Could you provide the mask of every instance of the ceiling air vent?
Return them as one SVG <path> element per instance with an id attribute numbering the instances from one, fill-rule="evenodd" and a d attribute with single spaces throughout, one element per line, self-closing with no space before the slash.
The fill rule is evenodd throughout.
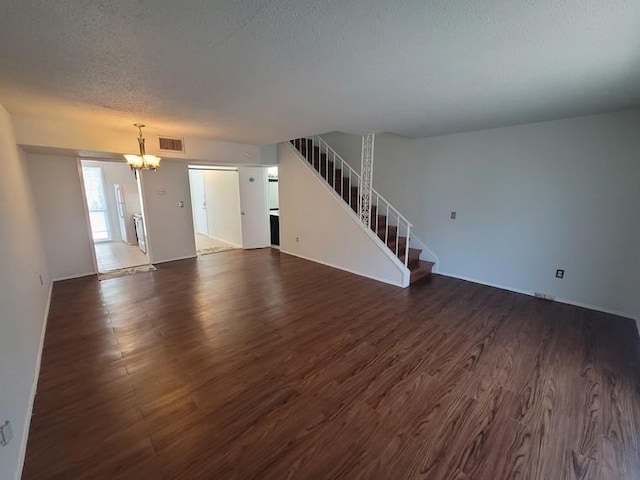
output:
<path id="1" fill-rule="evenodd" d="M 184 141 L 182 138 L 168 137 L 159 137 L 159 149 L 163 151 L 180 152 L 184 153 Z"/>

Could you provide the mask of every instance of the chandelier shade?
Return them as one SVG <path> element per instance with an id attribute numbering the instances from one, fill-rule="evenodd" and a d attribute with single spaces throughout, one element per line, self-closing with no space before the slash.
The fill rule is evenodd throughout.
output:
<path id="1" fill-rule="evenodd" d="M 139 146 L 139 154 L 125 154 L 124 156 L 128 165 L 133 171 L 146 170 L 156 171 L 158 170 L 161 158 L 154 155 L 146 154 L 145 147 L 145 140 L 141 129 L 146 126 L 142 124 L 134 124 L 139 130 L 138 144 Z"/>

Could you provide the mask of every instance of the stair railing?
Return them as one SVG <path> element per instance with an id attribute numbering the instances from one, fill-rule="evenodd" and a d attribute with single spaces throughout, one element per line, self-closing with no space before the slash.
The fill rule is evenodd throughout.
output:
<path id="1" fill-rule="evenodd" d="M 359 204 L 358 198 L 353 195 L 354 190 L 359 193 L 361 182 L 360 174 L 354 169 L 332 148 L 319 135 L 313 135 L 292 140 L 291 142 L 315 168 L 322 179 L 332 186 L 357 214 L 360 220 Z M 376 190 L 372 189 L 371 194 L 369 223 L 366 227 L 371 228 L 377 236 L 407 267 L 409 258 L 409 241 L 412 224 Z M 405 245 L 401 247 L 400 243 L 402 237 L 406 238 Z M 340 171 L 340 179 L 336 178 L 336 171 Z M 384 217 L 384 225 L 380 224 L 381 217 Z M 348 197 L 344 197 L 345 189 Z M 307 154 L 310 149 L 311 155 Z"/>

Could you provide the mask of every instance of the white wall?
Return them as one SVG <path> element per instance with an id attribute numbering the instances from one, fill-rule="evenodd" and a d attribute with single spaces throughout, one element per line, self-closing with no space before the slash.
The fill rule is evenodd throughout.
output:
<path id="1" fill-rule="evenodd" d="M 392 260 L 390 251 L 375 241 L 373 232 L 369 234 L 361 225 L 355 216 L 349 214 L 341 199 L 330 192 L 304 162 L 300 160 L 286 143 L 278 146 L 279 158 L 280 228 L 281 251 L 399 286 L 403 285 L 404 278 L 402 269 Z"/>
<path id="2" fill-rule="evenodd" d="M 76 158 L 65 156 L 27 154 L 27 166 L 36 204 L 49 270 L 53 279 L 59 279 L 87 275 L 95 273 L 93 246 L 88 226 L 80 177 Z"/>
<path id="3" fill-rule="evenodd" d="M 330 145 L 355 171 L 360 173 L 361 167 L 361 146 L 362 138 L 361 136 L 346 134 L 339 132 L 331 132 L 321 135 L 322 139 Z"/>
<path id="4" fill-rule="evenodd" d="M 439 272 L 519 291 L 549 293 L 564 301 L 587 305 L 629 316 L 640 316 L 638 271 L 640 267 L 640 111 L 636 110 L 415 140 L 388 134 L 376 136 L 374 173 L 374 187 L 413 222 L 416 234 L 439 256 Z M 565 269 L 565 278 L 561 280 L 554 277 L 556 268 Z M 451 210 L 457 212 L 457 220 L 449 220 Z"/>
<path id="5" fill-rule="evenodd" d="M 27 154 L 27 163 L 43 234 L 47 258 L 52 278 L 65 278 L 96 273 L 93 261 L 93 246 L 86 221 L 85 210 L 76 158 L 67 156 Z M 187 168 L 186 162 L 164 161 L 158 172 L 144 172 L 142 178 L 145 212 L 145 225 L 147 230 L 151 262 L 162 262 L 180 258 L 195 256 L 195 245 Z M 184 208 L 178 206 L 178 201 L 184 201 Z"/>
<path id="6" fill-rule="evenodd" d="M 0 203 L 3 207 L 0 212 L 0 423 L 7 419 L 11 422 L 14 438 L 6 447 L 0 448 L 0 478 L 5 479 L 19 478 L 24 458 L 24 451 L 40 359 L 41 339 L 44 327 L 51 283 L 46 263 L 37 217 L 25 166 L 24 156 L 16 145 L 10 118 L 5 109 L 0 105 Z"/>
<path id="7" fill-rule="evenodd" d="M 103 125 L 92 124 L 87 122 L 76 122 L 65 119 L 50 119 L 16 114 L 12 117 L 15 127 L 15 133 L 18 145 L 26 145 L 31 147 L 65 149 L 71 151 L 73 155 L 88 157 L 95 152 L 120 155 L 124 153 L 138 153 L 137 139 L 138 133 L 134 126 L 124 125 L 119 129 Z M 167 152 L 159 152 L 157 135 L 181 136 L 179 132 L 158 131 L 151 125 L 143 129 L 146 140 L 147 153 L 158 155 L 164 159 L 169 158 L 223 164 L 262 164 L 261 153 L 265 151 L 265 162 L 273 164 L 273 147 L 268 146 L 262 147 L 255 145 L 225 142 L 195 137 L 185 137 L 185 153 Z"/>
<path id="8" fill-rule="evenodd" d="M 188 170 L 187 164 L 179 161 L 163 161 L 157 172 L 143 171 L 141 177 L 141 183 L 143 199 L 143 212 L 149 247 L 150 262 L 157 263 L 196 256 Z"/>
<path id="9" fill-rule="evenodd" d="M 231 170 L 204 170 L 204 178 L 209 236 L 216 238 L 240 247 L 243 243 L 242 234 L 240 198 L 238 172 Z"/>
<path id="10" fill-rule="evenodd" d="M 278 161 L 278 155 L 277 144 L 271 144 L 269 145 L 265 145 L 260 148 L 260 163 L 267 165 L 276 165 Z"/>

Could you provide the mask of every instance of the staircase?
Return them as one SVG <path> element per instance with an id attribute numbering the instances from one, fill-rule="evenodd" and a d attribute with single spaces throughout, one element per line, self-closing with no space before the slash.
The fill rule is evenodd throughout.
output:
<path id="1" fill-rule="evenodd" d="M 409 243 L 411 224 L 376 191 L 372 189 L 370 202 L 371 206 L 368 226 L 386 246 L 410 272 L 410 285 L 430 278 L 434 263 L 420 260 L 422 250 L 410 247 Z M 289 141 L 298 152 L 316 171 L 324 180 L 349 206 L 358 216 L 360 209 L 360 175 L 352 168 L 319 136 L 310 136 Z"/>

